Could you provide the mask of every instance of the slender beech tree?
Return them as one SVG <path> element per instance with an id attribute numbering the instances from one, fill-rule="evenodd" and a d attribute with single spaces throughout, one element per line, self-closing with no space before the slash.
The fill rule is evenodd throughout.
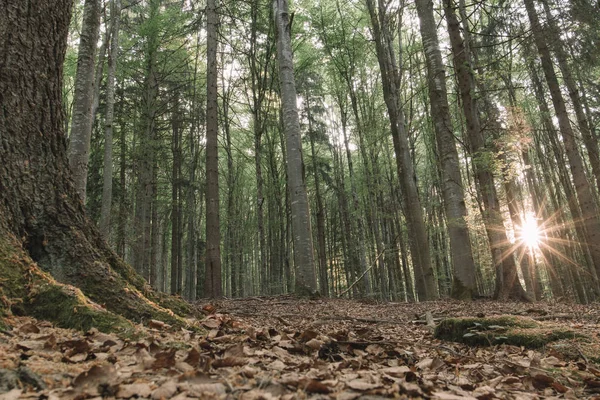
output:
<path id="1" fill-rule="evenodd" d="M 490 163 L 488 157 L 491 150 L 487 148 L 483 133 L 475 96 L 475 84 L 471 56 L 460 33 L 460 24 L 455 12 L 454 0 L 444 0 L 445 13 L 452 50 L 462 106 L 466 122 L 466 131 L 470 147 L 472 163 L 476 180 L 483 202 L 482 214 L 492 253 L 492 259 L 496 268 L 496 284 L 495 297 L 504 299 L 530 300 L 518 278 L 516 265 L 503 224 L 499 200 Z"/>
<path id="2" fill-rule="evenodd" d="M 366 0 L 371 22 L 378 60 L 381 72 L 384 97 L 389 117 L 398 174 L 402 190 L 404 210 L 410 234 L 409 238 L 417 292 L 419 301 L 437 299 L 438 293 L 429 251 L 429 246 L 421 203 L 418 192 L 412 156 L 405 124 L 405 119 L 400 100 L 398 84 L 399 80 L 390 32 L 387 24 L 386 7 L 380 0 L 376 9 L 373 0 Z"/>
<path id="3" fill-rule="evenodd" d="M 221 270 L 219 208 L 219 195 L 218 144 L 218 116 L 217 89 L 218 75 L 217 64 L 218 26 L 219 18 L 217 12 L 217 0 L 207 0 L 206 10 L 207 30 L 207 94 L 206 117 L 206 244 L 206 254 L 204 295 L 210 298 L 221 297 L 223 292 L 222 285 Z"/>
<path id="4" fill-rule="evenodd" d="M 580 90 L 568 61 L 568 53 L 562 40 L 561 36 L 561 32 L 557 22 L 550 9 L 550 5 L 548 0 L 542 0 L 549 29 L 545 31 L 549 38 L 560 69 L 564 83 L 567 89 L 576 118 L 577 124 L 587 151 L 588 157 L 598 190 L 600 190 L 600 159 L 598 145 L 598 139 L 593 133 L 587 116 L 585 112 Z"/>
<path id="5" fill-rule="evenodd" d="M 467 212 L 456 142 L 454 137 L 447 96 L 445 69 L 443 63 L 436 29 L 437 25 L 434 17 L 432 0 L 416 0 L 417 11 L 420 21 L 420 26 L 428 74 L 428 84 L 431 114 L 433 119 L 438 152 L 439 152 L 442 176 L 442 190 L 449 234 L 453 274 L 452 298 L 469 299 L 476 293 L 475 278 L 475 269 L 468 229 L 465 219 Z"/>
<path id="6" fill-rule="evenodd" d="M 104 237 L 108 239 L 110 231 L 110 218 L 112 205 L 113 153 L 113 134 L 115 95 L 115 80 L 117 61 L 119 54 L 119 48 L 118 41 L 120 26 L 121 0 L 111 0 L 111 10 L 110 47 L 108 57 L 108 65 L 106 89 L 105 137 L 104 152 L 103 175 L 103 184 L 101 214 L 99 224 L 100 231 Z"/>
<path id="7" fill-rule="evenodd" d="M 304 164 L 302 155 L 301 136 L 297 105 L 297 95 L 295 82 L 290 31 L 291 27 L 287 0 L 274 0 L 273 8 L 277 39 L 277 48 L 279 67 L 279 76 L 281 96 L 282 116 L 286 140 L 288 190 L 290 196 L 294 262 L 296 275 L 295 290 L 297 295 L 314 295 L 317 291 L 317 287 L 312 236 L 309 207 L 304 171 Z"/>
<path id="8" fill-rule="evenodd" d="M 100 18 L 100 0 L 86 0 L 84 4 L 83 21 L 81 31 L 77 64 L 77 71 L 75 80 L 74 107 L 70 136 L 69 157 L 75 185 L 82 201 L 85 203 L 90 144 L 93 120 L 92 109 L 94 93 L 98 88 L 94 88 L 94 76 L 97 44 L 99 36 Z"/>

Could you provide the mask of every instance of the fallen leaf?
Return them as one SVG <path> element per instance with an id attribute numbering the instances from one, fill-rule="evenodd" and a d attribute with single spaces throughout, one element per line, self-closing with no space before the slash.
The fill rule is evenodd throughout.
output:
<path id="1" fill-rule="evenodd" d="M 170 399 L 177 391 L 177 383 L 173 380 L 168 380 L 159 387 L 152 392 L 151 397 L 153 400 Z"/>
<path id="2" fill-rule="evenodd" d="M 154 369 L 169 368 L 174 366 L 176 361 L 175 359 L 177 350 L 175 348 L 156 354 L 154 363 L 152 364 L 152 368 Z"/>
<path id="3" fill-rule="evenodd" d="M 125 384 L 120 386 L 116 394 L 116 398 L 121 398 L 128 399 L 134 397 L 150 397 L 152 393 L 152 388 L 150 384 L 145 382 L 139 382 L 141 383 Z"/>
<path id="4" fill-rule="evenodd" d="M 381 384 L 370 383 L 365 381 L 359 380 L 352 380 L 354 381 L 346 382 L 346 385 L 350 388 L 355 390 L 364 391 L 371 390 L 376 388 L 381 387 Z"/>

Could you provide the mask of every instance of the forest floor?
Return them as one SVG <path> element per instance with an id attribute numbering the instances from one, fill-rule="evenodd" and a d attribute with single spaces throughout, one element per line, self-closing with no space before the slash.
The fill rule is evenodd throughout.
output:
<path id="1" fill-rule="evenodd" d="M 135 338 L 125 338 L 92 330 L 86 333 L 56 328 L 49 323 L 22 317 L 9 317 L 10 330 L 0 333 L 0 399 L 87 399 L 91 398 L 208 399 L 369 399 L 390 398 L 459 399 L 534 399 L 543 398 L 600 399 L 600 368 L 589 349 L 600 344 L 600 305 L 502 303 L 487 301 L 468 303 L 447 300 L 415 304 L 366 302 L 343 300 L 305 300 L 284 296 L 215 301 L 196 305 L 207 315 L 202 319 L 190 322 L 205 329 L 200 334 L 187 329 L 175 329 L 155 320 L 139 327 Z M 446 318 L 491 316 L 496 315 L 520 315 L 586 335 L 585 344 L 563 341 L 536 349 L 501 344 L 479 347 L 434 339 L 432 325 Z"/>

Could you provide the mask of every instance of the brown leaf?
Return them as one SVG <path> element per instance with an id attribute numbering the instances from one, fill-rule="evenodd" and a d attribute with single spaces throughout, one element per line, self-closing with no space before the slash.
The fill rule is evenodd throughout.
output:
<path id="1" fill-rule="evenodd" d="M 202 320 L 202 325 L 207 328 L 212 329 L 220 328 L 221 322 L 213 318 L 209 318 L 203 321 Z"/>
<path id="2" fill-rule="evenodd" d="M 532 380 L 533 385 L 536 389 L 541 390 L 550 386 L 551 386 L 554 381 L 555 380 L 551 377 L 547 375 L 541 374 L 537 374 L 532 377 L 533 381 Z"/>
<path id="3" fill-rule="evenodd" d="M 585 382 L 587 388 L 600 388 L 600 380 L 595 379 L 591 378 L 584 378 L 584 382 Z"/>
<path id="4" fill-rule="evenodd" d="M 197 384 L 212 383 L 213 381 L 210 376 L 200 371 L 191 371 L 180 375 L 178 378 L 178 382 L 187 382 L 191 384 Z"/>
<path id="5" fill-rule="evenodd" d="M 152 319 L 148 322 L 148 326 L 149 328 L 162 330 L 170 328 L 170 325 L 169 325 L 162 321 Z"/>
<path id="6" fill-rule="evenodd" d="M 177 350 L 175 349 L 172 349 L 159 353 L 155 355 L 155 360 L 151 367 L 154 369 L 169 368 L 174 366 L 176 361 L 175 359 Z"/>
<path id="7" fill-rule="evenodd" d="M 319 336 L 318 332 L 311 330 L 310 329 L 305 331 L 298 337 L 298 339 L 301 342 L 307 342 Z"/>
<path id="8" fill-rule="evenodd" d="M 150 384 L 145 382 L 136 383 L 130 384 L 120 385 L 119 389 L 116 395 L 117 398 L 123 398 L 128 399 L 134 397 L 150 397 L 152 393 L 152 388 Z"/>
<path id="9" fill-rule="evenodd" d="M 223 356 L 224 358 L 235 357 L 244 357 L 243 346 L 242 342 L 232 346 L 226 349 Z"/>
<path id="10" fill-rule="evenodd" d="M 320 349 L 323 344 L 325 343 L 320 340 L 316 339 L 311 339 L 305 343 L 308 347 L 314 350 L 316 350 Z"/>
<path id="11" fill-rule="evenodd" d="M 198 350 L 194 347 L 189 352 L 185 360 L 183 361 L 194 367 L 198 365 L 200 358 L 200 354 Z"/>
<path id="12" fill-rule="evenodd" d="M 555 381 L 551 385 L 553 389 L 557 392 L 562 394 L 567 392 L 568 390 L 568 388 L 560 383 Z"/>
<path id="13" fill-rule="evenodd" d="M 241 366 L 247 364 L 248 361 L 244 358 L 240 357 L 225 357 L 227 358 L 213 360 L 212 364 L 211 364 L 213 368 L 219 368 L 226 367 Z"/>
<path id="14" fill-rule="evenodd" d="M 399 378 L 404 377 L 408 372 L 412 372 L 408 366 L 396 366 L 398 367 L 394 367 L 384 368 L 380 371 L 391 376 Z"/>
<path id="15" fill-rule="evenodd" d="M 154 400 L 168 399 L 172 398 L 177 391 L 177 383 L 173 380 L 168 380 L 159 387 L 152 392 L 151 397 Z"/>
<path id="16" fill-rule="evenodd" d="M 372 390 L 381 386 L 381 384 L 370 383 L 365 381 L 359 380 L 354 380 L 346 383 L 347 386 L 352 389 L 362 391 Z"/>
<path id="17" fill-rule="evenodd" d="M 303 389 L 307 392 L 310 393 L 314 393 L 327 394 L 331 392 L 331 389 L 326 385 L 320 382 L 313 379 L 309 379 L 300 383 L 299 388 Z"/>
<path id="18" fill-rule="evenodd" d="M 203 305 L 202 310 L 203 312 L 208 315 L 213 314 L 216 312 L 216 308 L 214 305 L 208 304 L 204 306 Z"/>
<path id="19" fill-rule="evenodd" d="M 103 365 L 94 365 L 87 371 L 80 373 L 73 381 L 73 387 L 81 391 L 94 390 L 101 384 L 109 384 L 114 382 L 118 376 L 115 367 L 111 364 L 105 364 Z"/>
<path id="20" fill-rule="evenodd" d="M 40 330 L 35 324 L 31 323 L 27 323 L 19 327 L 19 331 L 22 335 L 23 334 L 36 333 L 34 334 L 40 333 Z"/>
<path id="21" fill-rule="evenodd" d="M 90 350 L 90 346 L 86 339 L 79 339 L 77 340 L 70 340 L 62 342 L 59 344 L 61 348 L 67 357 L 70 357 L 76 354 L 84 353 L 88 353 Z"/>

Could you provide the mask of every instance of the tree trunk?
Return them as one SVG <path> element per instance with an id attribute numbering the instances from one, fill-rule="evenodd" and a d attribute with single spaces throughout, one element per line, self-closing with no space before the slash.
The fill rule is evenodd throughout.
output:
<path id="1" fill-rule="evenodd" d="M 508 239 L 503 224 L 499 201 L 497 194 L 491 167 L 486 160 L 486 154 L 491 151 L 486 147 L 477 108 L 476 102 L 474 97 L 475 87 L 471 61 L 460 32 L 459 23 L 455 13 L 453 0 L 445 0 L 445 16 L 447 21 L 449 34 L 462 104 L 466 122 L 466 127 L 471 153 L 472 163 L 479 189 L 481 193 L 484 207 L 482 211 L 485 226 L 491 249 L 493 262 L 496 268 L 496 297 L 501 299 L 530 300 L 518 279 L 517 270 L 513 255 L 508 246 Z"/>
<path id="2" fill-rule="evenodd" d="M 120 25 L 121 0 L 112 0 L 111 5 L 111 39 L 108 60 L 108 69 L 106 101 L 105 132 L 104 164 L 103 171 L 103 187 L 101 213 L 99 225 L 100 232 L 108 241 L 110 233 L 110 219 L 112 204 L 113 154 L 113 134 L 115 91 L 115 79 L 118 54 L 118 40 Z"/>
<path id="3" fill-rule="evenodd" d="M 94 96 L 94 74 L 96 51 L 99 34 L 100 20 L 100 0 L 86 0 L 84 4 L 83 21 L 81 31 L 75 82 L 73 119 L 71 124 L 71 128 L 69 152 L 70 164 L 75 186 L 82 202 L 85 204 L 89 155 L 92 126 L 92 107 Z"/>
<path id="4" fill-rule="evenodd" d="M 389 39 L 386 25 L 379 22 L 385 19 L 385 7 L 381 3 L 377 12 L 372 0 L 366 0 L 370 16 L 382 78 L 384 97 L 390 121 L 394 150 L 396 156 L 397 170 L 401 185 L 407 223 L 410 231 L 409 242 L 413 262 L 418 300 L 422 301 L 436 299 L 438 295 L 430 255 L 425 225 L 415 177 L 415 173 L 409 146 L 408 136 L 406 130 L 403 111 L 400 107 L 399 94 L 397 86 L 397 69 L 394 65 L 395 61 L 392 44 Z"/>
<path id="5" fill-rule="evenodd" d="M 428 84 L 431 112 L 434 123 L 438 150 L 440 154 L 440 160 L 442 175 L 442 191 L 450 240 L 450 246 L 453 271 L 452 297 L 459 299 L 471 299 L 476 292 L 475 277 L 475 269 L 468 229 L 465 219 L 467 215 L 459 161 L 448 104 L 445 72 L 438 40 L 432 0 L 417 0 L 416 2 L 428 73 Z"/>
<path id="6" fill-rule="evenodd" d="M 138 321 L 156 318 L 179 323 L 184 322 L 172 316 L 155 303 L 170 307 L 179 314 L 189 308 L 174 299 L 159 296 L 127 265 L 110 249 L 92 222 L 87 218 L 71 177 L 65 141 L 61 94 L 64 59 L 72 0 L 39 1 L 32 3 L 15 0 L 3 0 L 0 5 L 0 52 L 4 57 L 0 70 L 0 125 L 0 135 L 3 144 L 0 148 L 0 236 L 1 240 L 0 275 L 4 285 L 28 297 L 22 304 L 33 315 L 56 322 L 60 325 L 88 329 L 93 325 L 103 330 L 117 329 L 126 326 L 126 322 L 98 305 L 103 305 L 110 311 Z M 36 270 L 38 265 L 58 280 L 76 287 L 98 304 L 91 303 L 74 287 L 62 285 Z M 24 252 L 22 263 L 14 256 Z M 23 275 L 15 276 L 14 271 L 20 269 Z M 20 243 L 10 237 L 23 238 Z"/>
<path id="7" fill-rule="evenodd" d="M 221 259 L 220 246 L 219 202 L 218 139 L 218 115 L 217 84 L 218 78 L 217 63 L 218 29 L 217 0 L 207 0 L 206 12 L 207 24 L 207 90 L 206 133 L 206 241 L 206 259 L 205 274 L 204 295 L 209 298 L 222 297 Z"/>
<path id="8" fill-rule="evenodd" d="M 316 157 L 314 132 L 313 131 L 310 98 L 310 93 L 306 94 L 306 106 L 308 125 L 308 133 L 310 142 L 312 163 L 315 186 L 317 229 L 317 247 L 319 267 L 318 270 L 320 294 L 324 296 L 329 296 L 329 287 L 327 275 L 327 259 L 325 233 L 325 211 L 321 191 L 318 166 Z"/>
<path id="9" fill-rule="evenodd" d="M 290 196 L 294 257 L 296 276 L 295 290 L 297 295 L 312 295 L 317 292 L 317 288 L 309 207 L 304 174 L 304 167 L 301 144 L 301 134 L 296 101 L 297 97 L 295 84 L 290 33 L 290 23 L 287 0 L 274 0 L 273 6 L 277 37 L 277 43 L 282 110 L 282 116 L 286 138 L 288 183 Z"/>
<path id="10" fill-rule="evenodd" d="M 563 79 L 568 91 L 581 135 L 586 149 L 598 190 L 600 190 L 600 160 L 597 137 L 592 133 L 588 119 L 585 113 L 584 108 L 577 84 L 571 71 L 571 67 L 568 62 L 568 54 L 564 47 L 565 45 L 562 41 L 559 28 L 554 17 L 552 16 L 548 0 L 542 0 L 549 28 L 551 39 L 550 43 L 553 43 L 553 48 Z"/>
<path id="11" fill-rule="evenodd" d="M 583 161 L 578 149 L 575 133 L 572 128 L 566 106 L 554 68 L 551 55 L 541 26 L 538 17 L 533 0 L 525 0 L 525 4 L 532 29 L 536 46 L 539 54 L 543 70 L 550 92 L 564 145 L 582 216 L 582 223 L 585 228 L 586 240 L 597 274 L 600 275 L 600 219 L 591 188 L 585 173 Z"/>

